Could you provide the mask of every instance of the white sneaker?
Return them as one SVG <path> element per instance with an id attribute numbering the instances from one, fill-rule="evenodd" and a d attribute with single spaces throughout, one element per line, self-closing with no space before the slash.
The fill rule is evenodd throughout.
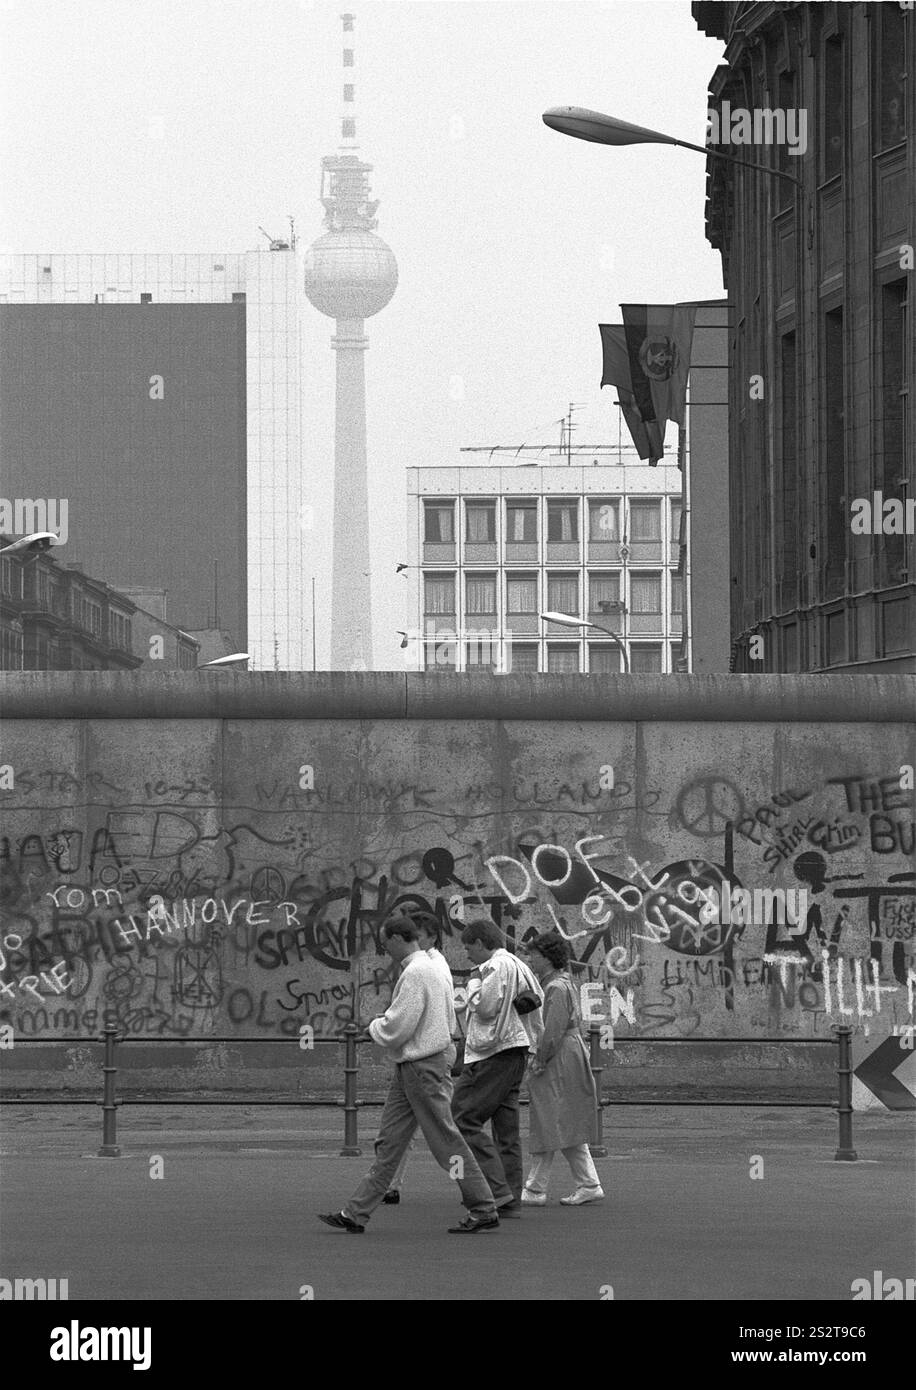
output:
<path id="1" fill-rule="evenodd" d="M 544 1205 L 547 1203 L 547 1193 L 533 1191 L 525 1187 L 521 1194 L 521 1204 Z"/>
<path id="2" fill-rule="evenodd" d="M 560 1199 L 561 1203 L 567 1205 L 578 1205 L 604 1199 L 605 1195 L 600 1185 L 595 1187 L 579 1187 L 570 1195 Z"/>

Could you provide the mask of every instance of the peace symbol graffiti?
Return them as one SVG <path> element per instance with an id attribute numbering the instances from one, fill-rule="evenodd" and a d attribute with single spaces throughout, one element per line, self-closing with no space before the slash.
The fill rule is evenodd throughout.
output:
<path id="1" fill-rule="evenodd" d="M 730 821 L 734 822 L 742 818 L 745 812 L 745 804 L 740 790 L 729 780 L 718 776 L 707 776 L 698 778 L 682 787 L 678 794 L 676 802 L 676 811 L 682 827 L 699 838 L 710 838 L 720 835 Z"/>

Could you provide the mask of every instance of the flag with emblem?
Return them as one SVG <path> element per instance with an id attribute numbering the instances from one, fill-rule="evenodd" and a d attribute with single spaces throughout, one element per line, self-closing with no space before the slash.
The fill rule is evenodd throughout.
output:
<path id="1" fill-rule="evenodd" d="M 599 325 L 603 350 L 603 369 L 601 385 L 617 385 L 624 417 L 640 457 L 655 465 L 662 458 L 666 426 L 669 419 L 684 427 L 686 419 L 686 396 L 695 314 L 694 306 L 660 305 L 622 305 L 624 325 Z"/>

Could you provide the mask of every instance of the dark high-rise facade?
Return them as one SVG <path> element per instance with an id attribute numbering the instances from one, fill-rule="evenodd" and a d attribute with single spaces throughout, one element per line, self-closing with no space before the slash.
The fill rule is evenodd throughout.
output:
<path id="1" fill-rule="evenodd" d="M 725 59 L 712 78 L 709 97 L 716 149 L 772 169 L 770 174 L 710 157 L 708 164 L 707 238 L 721 253 L 732 315 L 729 356 L 732 664 L 735 671 L 916 672 L 916 543 L 912 520 L 916 483 L 913 286 L 916 230 L 916 14 L 897 3 L 697 3 L 691 9 L 701 30 L 727 43 Z"/>
<path id="2" fill-rule="evenodd" d="M 170 611 L 187 627 L 210 627 L 218 601 L 218 619 L 246 641 L 246 304 L 160 304 L 0 303 L 0 491 L 5 499 L 65 500 L 68 532 L 62 558 L 116 587 L 166 588 Z"/>

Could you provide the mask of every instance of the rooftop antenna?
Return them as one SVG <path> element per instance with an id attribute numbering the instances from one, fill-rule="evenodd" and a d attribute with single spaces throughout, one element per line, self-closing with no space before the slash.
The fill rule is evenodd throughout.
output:
<path id="1" fill-rule="evenodd" d="M 573 411 L 583 408 L 583 403 L 569 402 L 567 415 L 561 418 L 560 452 L 566 451 L 567 457 L 567 466 L 571 466 L 572 442 L 572 433 L 575 426 L 573 422 Z"/>

